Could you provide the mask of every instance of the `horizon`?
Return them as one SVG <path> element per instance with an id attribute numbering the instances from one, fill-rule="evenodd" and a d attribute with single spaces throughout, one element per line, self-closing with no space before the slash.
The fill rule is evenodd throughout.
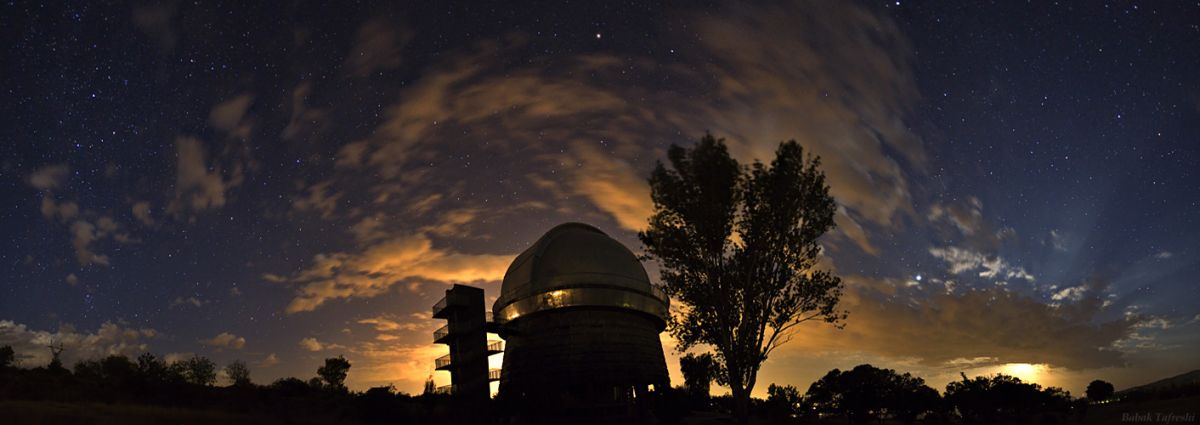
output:
<path id="1" fill-rule="evenodd" d="M 65 364 L 110 354 L 209 357 L 221 365 L 243 359 L 259 385 L 290 376 L 308 379 L 325 358 L 343 355 L 352 363 L 346 385 L 357 391 L 386 384 L 418 394 L 428 376 L 445 386 L 449 374 L 433 369 L 446 347 L 433 344 L 431 307 L 454 282 L 484 288 L 489 309 L 511 260 L 555 224 L 574 221 L 592 224 L 637 253 L 644 252 L 637 236 L 653 210 L 647 179 L 670 145 L 691 146 L 707 133 L 723 139 L 739 162 L 769 161 L 780 142 L 793 139 L 818 156 L 837 204 L 836 227 L 821 238 L 821 268 L 830 269 L 847 283 L 839 308 L 850 311 L 844 329 L 811 322 L 764 363 L 752 395 L 765 398 L 769 383 L 805 388 L 828 371 L 865 364 L 912 373 L 940 392 L 958 377 L 1003 373 L 1079 396 L 1097 378 L 1124 389 L 1200 369 L 1192 354 L 1200 350 L 1200 241 L 1200 180 L 1194 165 L 1200 157 L 1200 41 L 1196 5 L 992 5 L 975 8 L 902 2 L 828 3 L 793 1 L 758 5 L 713 3 L 672 6 L 632 4 L 556 5 L 505 9 L 469 4 L 292 6 L 187 4 L 2 6 L 14 22 L 2 29 L 8 98 L 0 118 L 0 172 L 5 178 L 4 244 L 0 254 L 0 345 L 12 345 L 24 368 L 47 364 L 50 340 L 65 344 Z M 672 385 L 683 384 L 674 340 L 661 334 Z M 652 283 L 660 283 L 657 265 L 645 262 Z"/>

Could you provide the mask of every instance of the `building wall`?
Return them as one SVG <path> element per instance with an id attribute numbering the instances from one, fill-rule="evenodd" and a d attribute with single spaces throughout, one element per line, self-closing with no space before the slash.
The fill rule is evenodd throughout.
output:
<path id="1" fill-rule="evenodd" d="M 659 334 L 662 323 L 635 311 L 610 308 L 581 307 L 559 309 L 541 312 L 506 323 L 502 335 L 507 340 L 499 393 L 500 397 L 544 398 L 557 399 L 614 399 L 614 388 L 639 388 L 643 390 L 648 384 L 660 388 L 670 385 Z"/>

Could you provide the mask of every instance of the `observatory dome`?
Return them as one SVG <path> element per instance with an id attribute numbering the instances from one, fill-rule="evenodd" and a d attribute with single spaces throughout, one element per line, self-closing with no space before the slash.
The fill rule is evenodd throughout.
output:
<path id="1" fill-rule="evenodd" d="M 566 411 L 593 412 L 597 409 L 624 412 L 632 408 L 632 399 L 652 387 L 669 387 L 669 378 L 659 336 L 665 326 L 669 300 L 652 284 L 637 257 L 624 246 L 595 227 L 579 223 L 567 223 L 552 228 L 515 259 L 506 272 L 499 297 L 493 306 L 493 328 L 505 341 L 504 357 L 500 377 L 499 394 L 517 401 L 515 405 L 537 406 L 533 411 Z"/>
<path id="2" fill-rule="evenodd" d="M 636 256 L 622 244 L 595 227 L 580 223 L 564 223 L 550 230 L 516 258 L 508 269 L 503 280 L 501 294 L 493 306 L 496 321 L 501 323 L 535 312 L 563 307 L 580 306 L 607 306 L 633 309 L 661 318 L 666 316 L 667 298 L 652 286 L 645 270 Z"/>

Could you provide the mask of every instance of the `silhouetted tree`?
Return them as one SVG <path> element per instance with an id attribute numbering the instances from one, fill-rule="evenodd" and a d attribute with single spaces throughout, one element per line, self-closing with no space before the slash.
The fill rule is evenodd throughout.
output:
<path id="1" fill-rule="evenodd" d="M 429 395 L 436 393 L 436 387 L 432 375 L 429 375 L 424 383 L 423 395 Z"/>
<path id="2" fill-rule="evenodd" d="M 345 390 L 344 381 L 347 375 L 351 365 L 343 356 L 325 359 L 324 365 L 318 368 L 317 373 L 320 378 L 325 382 L 330 389 L 339 390 Z"/>
<path id="3" fill-rule="evenodd" d="M 11 346 L 7 345 L 3 346 L 0 346 L 0 369 L 9 367 L 14 364 L 15 358 L 15 353 Z"/>
<path id="4" fill-rule="evenodd" d="M 773 419 L 773 422 L 782 423 L 790 422 L 800 411 L 803 398 L 796 387 L 792 386 L 782 386 L 771 384 L 768 388 L 768 396 L 765 402 L 769 417 Z"/>
<path id="5" fill-rule="evenodd" d="M 216 380 L 216 364 L 207 358 L 202 356 L 195 355 L 191 358 L 178 362 L 172 365 L 179 365 L 179 369 L 186 381 L 193 384 L 205 386 L 212 385 Z"/>
<path id="6" fill-rule="evenodd" d="M 101 360 L 100 363 L 103 379 L 111 385 L 127 388 L 140 378 L 136 364 L 123 355 L 110 355 Z"/>
<path id="7" fill-rule="evenodd" d="M 806 154 L 794 140 L 780 144 L 769 167 L 758 161 L 746 168 L 730 156 L 724 142 L 706 134 L 691 150 L 673 145 L 667 150 L 671 170 L 659 162 L 649 179 L 654 210 L 647 229 L 639 234 L 649 257 L 659 261 L 666 293 L 689 308 L 670 320 L 670 333 L 678 340 L 681 351 L 702 343 L 715 347 L 720 374 L 732 391 L 738 421 L 747 423 L 750 394 L 755 385 L 757 372 L 773 350 L 790 340 L 798 324 L 814 319 L 836 324 L 846 317 L 845 313 L 834 310 L 842 292 L 841 280 L 826 271 L 814 269 L 820 249 L 818 238 L 833 227 L 837 206 L 830 194 L 818 158 Z"/>
<path id="8" fill-rule="evenodd" d="M 680 368 L 684 378 L 686 390 L 690 396 L 703 399 L 709 397 L 711 382 L 716 379 L 719 372 L 719 366 L 711 353 L 704 353 L 699 355 L 692 354 L 688 354 L 680 358 Z"/>
<path id="9" fill-rule="evenodd" d="M 923 379 L 907 373 L 898 375 L 893 372 L 891 379 L 886 405 L 889 412 L 904 423 L 908 425 L 914 424 L 918 416 L 940 410 L 941 396 L 936 390 L 926 385 Z"/>
<path id="10" fill-rule="evenodd" d="M 894 370 L 876 368 L 865 363 L 845 372 L 835 369 L 811 385 L 806 395 L 805 403 L 821 412 L 844 415 L 850 423 L 864 423 L 872 418 L 883 420 L 889 415 L 910 424 L 921 414 L 936 410 L 940 398 L 935 390 L 925 385 L 923 379 L 907 374 L 897 374 Z"/>
<path id="11" fill-rule="evenodd" d="M 230 382 L 233 386 L 242 387 L 251 386 L 250 371 L 245 362 L 236 359 L 235 361 L 227 365 L 224 370 Z"/>
<path id="12" fill-rule="evenodd" d="M 146 381 L 159 383 L 166 382 L 175 382 L 184 381 L 183 376 L 179 373 L 183 370 L 180 368 L 172 368 L 161 358 L 147 352 L 142 354 L 137 358 L 136 367 L 138 372 Z"/>
<path id="13" fill-rule="evenodd" d="M 1101 380 L 1094 380 L 1086 387 L 1086 395 L 1088 399 L 1094 402 L 1100 402 L 1110 399 L 1114 394 L 1115 388 L 1111 383 Z"/>
<path id="14" fill-rule="evenodd" d="M 61 342 L 57 342 L 51 341 L 51 345 L 47 346 L 53 356 L 50 362 L 47 366 L 47 369 L 56 372 L 62 372 L 66 370 L 63 366 L 60 358 L 61 354 L 64 350 L 64 348 Z"/>
<path id="15" fill-rule="evenodd" d="M 944 397 L 946 401 L 958 411 L 965 423 L 989 424 L 994 423 L 1030 423 L 1037 415 L 1064 414 L 1070 407 L 1070 394 L 1058 388 L 1053 387 L 1044 389 L 1037 384 L 1023 382 L 1018 378 L 1001 374 L 990 377 L 977 377 L 970 379 L 961 373 L 963 380 L 948 383 Z"/>
<path id="16" fill-rule="evenodd" d="M 82 380 L 95 381 L 103 381 L 103 373 L 99 361 L 93 360 L 79 360 L 73 367 L 73 373 L 75 377 Z"/>
<path id="17" fill-rule="evenodd" d="M 290 377 L 286 378 L 281 378 L 273 382 L 270 386 L 271 389 L 287 397 L 297 397 L 308 393 L 314 389 L 309 384 L 304 381 L 294 377 Z M 315 378 L 313 379 L 315 380 L 320 381 Z"/>

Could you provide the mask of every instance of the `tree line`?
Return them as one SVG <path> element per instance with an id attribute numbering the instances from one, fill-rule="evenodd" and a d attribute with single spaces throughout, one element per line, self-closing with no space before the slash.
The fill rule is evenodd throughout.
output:
<path id="1" fill-rule="evenodd" d="M 294 377 L 280 378 L 267 385 L 256 385 L 250 378 L 250 367 L 239 359 L 221 367 L 210 359 L 198 355 L 170 362 L 151 353 L 145 353 L 134 359 L 119 355 L 79 361 L 69 368 L 63 365 L 56 351 L 48 365 L 29 368 L 15 368 L 15 357 L 11 346 L 0 346 L 0 401 L 8 400 L 81 404 L 100 403 L 122 406 L 160 406 L 228 412 L 253 416 L 253 422 L 278 423 L 375 423 L 442 421 L 449 409 L 446 396 L 429 393 L 416 396 L 398 392 L 391 386 L 375 387 L 363 392 L 352 392 L 344 385 L 352 364 L 342 356 L 327 358 L 316 370 L 316 375 L 306 380 Z M 219 371 L 223 371 L 227 386 L 218 386 Z"/>
<path id="2" fill-rule="evenodd" d="M 1114 397 L 1112 384 L 1098 380 L 1089 385 L 1086 398 L 1074 399 L 1069 392 L 1057 387 L 1045 387 L 1003 374 L 970 378 L 961 373 L 961 379 L 949 383 L 941 394 L 919 377 L 889 369 L 863 364 L 848 370 L 833 369 L 816 381 L 803 393 L 794 386 L 769 385 L 767 399 L 752 403 L 755 415 L 769 417 L 772 423 L 832 423 L 865 424 L 873 423 L 982 424 L 1074 423 L 1083 417 L 1089 404 L 1107 401 Z M 711 366 L 714 362 L 709 354 L 689 354 L 679 360 L 686 384 L 681 390 L 691 399 L 691 409 L 721 409 L 725 400 L 707 397 L 711 383 L 722 383 L 714 377 Z"/>

